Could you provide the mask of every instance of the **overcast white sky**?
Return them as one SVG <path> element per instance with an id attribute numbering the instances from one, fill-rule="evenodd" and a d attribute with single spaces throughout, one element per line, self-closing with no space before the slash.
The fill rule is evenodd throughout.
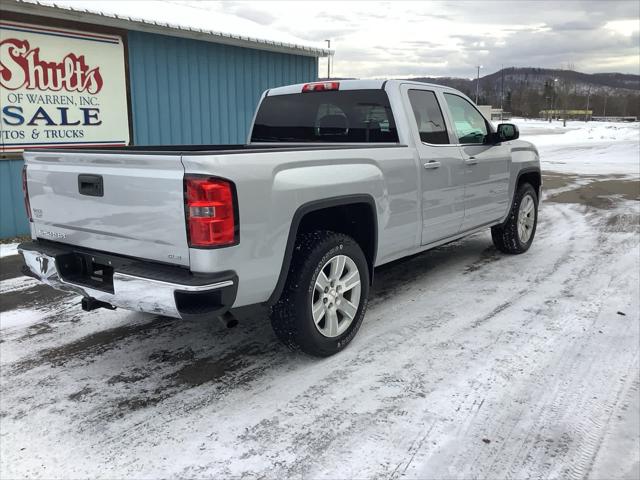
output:
<path id="1" fill-rule="evenodd" d="M 423 76 L 475 76 L 475 65 L 483 65 L 482 74 L 492 73 L 503 65 L 559 68 L 571 63 L 576 70 L 587 72 L 619 72 L 640 74 L 640 2 L 634 0 L 522 1 L 425 1 L 393 2 L 316 0 L 310 1 L 206 1 L 170 0 L 164 1 L 49 0 L 45 2 L 114 13 L 260 38 L 325 47 L 324 39 L 330 39 L 335 52 L 333 76 L 367 78 Z M 326 72 L 326 60 L 320 60 L 320 75 Z"/>

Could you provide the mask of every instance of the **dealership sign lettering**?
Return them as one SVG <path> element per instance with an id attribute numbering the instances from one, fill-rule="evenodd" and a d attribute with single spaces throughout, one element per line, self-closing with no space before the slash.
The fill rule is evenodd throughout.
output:
<path id="1" fill-rule="evenodd" d="M 98 67 L 89 69 L 85 62 L 84 55 L 77 56 L 73 53 L 69 53 L 59 62 L 48 62 L 40 59 L 39 48 L 30 48 L 29 41 L 12 38 L 0 41 L 0 55 L 3 59 L 2 72 L 0 76 L 0 84 L 11 91 L 24 87 L 28 89 L 60 91 L 59 90 L 85 92 L 95 94 L 101 90 L 103 83 Z"/>
<path id="2" fill-rule="evenodd" d="M 0 21 L 0 89 L 1 151 L 19 151 L 25 148 L 79 146 L 106 146 L 125 145 L 129 143 L 129 132 L 123 47 L 121 37 L 11 22 Z"/>

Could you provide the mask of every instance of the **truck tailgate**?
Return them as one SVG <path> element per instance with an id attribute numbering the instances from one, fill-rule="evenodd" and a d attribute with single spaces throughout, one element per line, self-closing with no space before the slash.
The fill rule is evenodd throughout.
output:
<path id="1" fill-rule="evenodd" d="M 189 265 L 189 252 L 186 233 L 183 188 L 184 171 L 180 155 L 155 153 L 46 151 L 48 152 L 26 152 L 24 156 L 27 167 L 27 184 L 36 237 L 45 239 L 140 258 L 187 266 Z"/>

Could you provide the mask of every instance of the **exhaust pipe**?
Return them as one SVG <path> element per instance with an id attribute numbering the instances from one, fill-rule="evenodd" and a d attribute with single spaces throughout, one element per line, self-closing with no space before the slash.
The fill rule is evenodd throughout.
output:
<path id="1" fill-rule="evenodd" d="M 218 317 L 218 318 L 223 324 L 226 328 L 230 329 L 237 326 L 238 325 L 238 321 L 234 315 L 230 312 L 228 311 L 223 314 Z"/>
<path id="2" fill-rule="evenodd" d="M 116 307 L 106 302 L 100 301 L 92 297 L 83 297 L 81 301 L 81 306 L 84 311 L 91 311 L 100 308 L 104 308 L 115 311 Z"/>

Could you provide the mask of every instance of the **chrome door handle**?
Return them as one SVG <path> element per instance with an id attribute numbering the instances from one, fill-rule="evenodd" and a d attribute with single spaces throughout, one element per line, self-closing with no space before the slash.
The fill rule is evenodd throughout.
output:
<path id="1" fill-rule="evenodd" d="M 469 165 L 475 165 L 479 162 L 478 161 L 475 157 L 468 157 L 465 161 L 466 164 Z"/>
<path id="2" fill-rule="evenodd" d="M 425 169 L 435 169 L 440 167 L 441 165 L 441 163 L 436 161 L 430 161 L 424 164 L 424 166 Z"/>

